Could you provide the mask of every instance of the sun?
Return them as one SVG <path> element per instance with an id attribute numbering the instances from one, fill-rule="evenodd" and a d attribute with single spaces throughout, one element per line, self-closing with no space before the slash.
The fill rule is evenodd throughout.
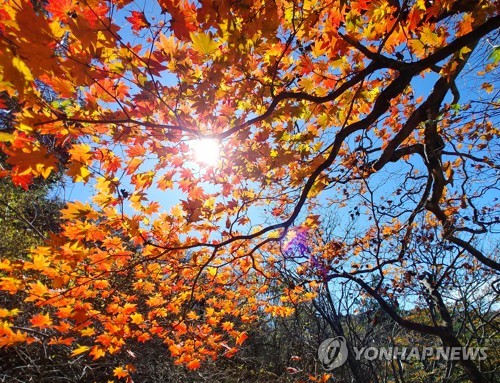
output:
<path id="1" fill-rule="evenodd" d="M 189 143 L 194 159 L 199 163 L 208 166 L 213 166 L 217 165 L 219 158 L 220 147 L 219 146 L 219 141 L 215 139 L 204 138 L 191 141 Z"/>

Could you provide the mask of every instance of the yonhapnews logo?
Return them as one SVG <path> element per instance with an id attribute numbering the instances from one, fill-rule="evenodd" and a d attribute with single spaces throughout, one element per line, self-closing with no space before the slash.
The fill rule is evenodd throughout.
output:
<path id="1" fill-rule="evenodd" d="M 318 358 L 322 365 L 323 369 L 329 371 L 334 369 L 343 365 L 347 359 L 348 353 L 346 342 L 344 337 L 339 336 L 339 337 L 327 339 L 321 343 L 318 349 Z"/>
<path id="2" fill-rule="evenodd" d="M 487 347 L 361 347 L 363 348 L 353 347 L 354 358 L 357 360 L 365 359 L 371 361 L 376 359 L 381 360 L 399 359 L 403 361 L 412 359 L 423 360 L 428 358 L 432 358 L 436 360 L 455 361 L 462 360 L 477 360 L 481 361 L 487 359 Z M 348 348 L 344 337 L 328 338 L 321 343 L 318 349 L 318 358 L 324 370 L 330 371 L 341 366 L 346 362 L 348 355 Z"/>

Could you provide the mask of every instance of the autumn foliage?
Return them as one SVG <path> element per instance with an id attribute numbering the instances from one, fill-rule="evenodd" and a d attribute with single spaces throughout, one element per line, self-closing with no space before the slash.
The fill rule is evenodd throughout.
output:
<path id="1" fill-rule="evenodd" d="M 495 245 L 476 245 L 498 225 L 498 203 L 494 196 L 498 173 L 498 52 L 499 3 L 494 1 L 410 0 L 308 1 L 196 1 L 0 0 L 0 106 L 13 120 L 0 130 L 0 150 L 4 159 L 0 174 L 28 192 L 34 182 L 60 172 L 70 181 L 94 193 L 90 200 L 68 202 L 63 212 L 62 232 L 50 236 L 43 247 L 32 248 L 29 258 L 2 257 L 0 265 L 0 290 L 31 306 L 28 318 L 13 306 L 0 309 L 0 346 L 38 341 L 37 332 L 47 333 L 52 344 L 71 345 L 74 355 L 87 354 L 96 359 L 125 350 L 128 342 L 161 339 L 177 362 L 195 370 L 207 359 L 233 355 L 248 337 L 247 326 L 261 315 L 288 316 L 299 302 L 313 300 L 320 288 L 338 277 L 357 282 L 388 311 L 396 307 L 398 294 L 414 286 L 418 272 L 435 272 L 438 279 L 456 264 L 493 274 L 500 270 L 500 261 L 490 251 Z M 419 246 L 443 246 L 455 255 L 443 259 L 441 268 L 426 267 L 417 256 Z M 216 165 L 206 165 L 192 149 L 194 140 L 215 140 L 220 152 Z M 334 240 L 324 241 L 322 221 L 328 209 L 341 215 Z M 439 337 L 447 325 L 438 323 L 417 328 Z M 127 379 L 134 366 L 116 366 L 114 377 Z M 295 283 L 284 282 L 289 271 L 295 274 Z"/>

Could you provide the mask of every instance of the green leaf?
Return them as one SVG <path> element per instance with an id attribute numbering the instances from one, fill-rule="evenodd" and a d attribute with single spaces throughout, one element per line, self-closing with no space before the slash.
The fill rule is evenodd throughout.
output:
<path id="1" fill-rule="evenodd" d="M 489 59 L 493 61 L 496 65 L 500 60 L 500 46 L 495 46 L 492 51 L 490 55 L 489 54 Z"/>

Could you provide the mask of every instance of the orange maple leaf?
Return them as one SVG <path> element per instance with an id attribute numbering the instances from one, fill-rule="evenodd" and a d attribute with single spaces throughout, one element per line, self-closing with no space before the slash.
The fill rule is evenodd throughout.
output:
<path id="1" fill-rule="evenodd" d="M 238 345 L 242 345 L 248 337 L 248 335 L 244 332 L 242 332 L 238 334 L 236 338 L 236 344 Z"/>
<path id="2" fill-rule="evenodd" d="M 186 367 L 189 369 L 194 370 L 198 369 L 201 365 L 200 360 L 195 358 L 188 363 L 187 363 Z"/>
<path id="3" fill-rule="evenodd" d="M 49 12 L 50 12 L 55 19 L 65 20 L 73 14 L 75 6 L 73 0 L 49 0 L 45 8 Z"/>
<path id="4" fill-rule="evenodd" d="M 114 376 L 115 376 L 118 378 L 125 378 L 129 376 L 129 372 L 125 369 L 122 367 L 116 367 L 113 371 Z"/>
<path id="5" fill-rule="evenodd" d="M 32 317 L 30 321 L 33 326 L 38 328 L 43 329 L 50 327 L 52 325 L 52 321 L 48 313 L 44 315 L 42 314 L 38 314 Z"/>

